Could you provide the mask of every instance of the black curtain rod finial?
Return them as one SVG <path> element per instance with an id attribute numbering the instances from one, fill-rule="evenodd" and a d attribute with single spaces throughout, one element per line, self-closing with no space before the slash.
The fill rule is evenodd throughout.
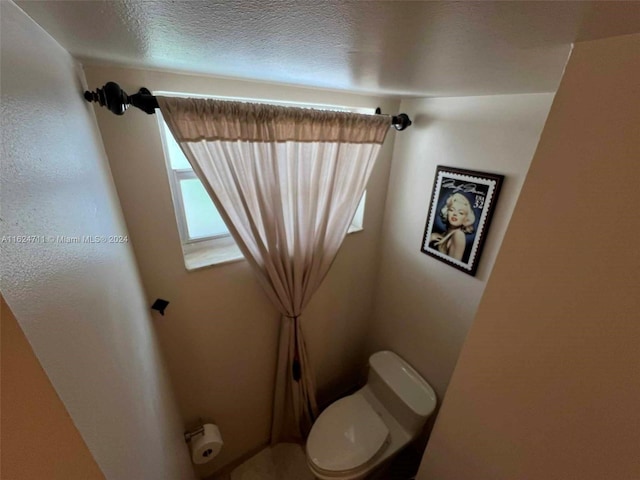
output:
<path id="1" fill-rule="evenodd" d="M 404 130 L 413 124 L 408 115 L 404 113 L 400 113 L 400 114 L 396 116 L 392 116 L 392 125 L 396 130 L 400 131 Z M 381 108 L 377 107 L 375 110 L 375 114 L 379 115 L 382 114 Z"/>
<path id="2" fill-rule="evenodd" d="M 392 124 L 396 130 L 401 131 L 407 128 L 412 125 L 412 122 L 407 114 L 403 113 L 399 113 L 401 114 L 392 117 Z"/>
<path id="3" fill-rule="evenodd" d="M 116 82 L 108 82 L 102 88 L 97 88 L 94 92 L 88 91 L 84 91 L 84 98 L 89 102 L 95 102 L 102 106 L 106 106 L 108 110 L 117 115 L 123 115 L 130 105 L 132 105 L 144 111 L 148 114 L 154 114 L 156 108 L 159 108 L 156 97 L 152 95 L 148 89 L 142 87 L 136 94 L 129 96 Z"/>
<path id="4" fill-rule="evenodd" d="M 129 98 L 125 91 L 121 89 L 117 83 L 113 82 L 107 82 L 102 89 L 98 88 L 93 92 L 85 90 L 84 97 L 88 102 L 94 102 L 99 103 L 100 106 L 106 106 L 108 110 L 117 115 L 123 115 L 129 105 Z"/>

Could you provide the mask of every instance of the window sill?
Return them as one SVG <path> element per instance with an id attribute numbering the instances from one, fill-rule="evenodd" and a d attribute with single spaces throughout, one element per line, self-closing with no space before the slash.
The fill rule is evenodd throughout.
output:
<path id="1" fill-rule="evenodd" d="M 193 271 L 208 267 L 236 262 L 244 260 L 244 256 L 237 245 L 230 236 L 224 237 L 187 244 L 183 246 L 184 261 L 187 271 Z M 347 235 L 363 231 L 361 226 L 352 225 L 348 230 Z"/>
<path id="2" fill-rule="evenodd" d="M 211 266 L 231 263 L 243 260 L 245 259 L 239 248 L 230 236 L 184 245 L 183 248 L 185 266 L 188 271 L 192 271 Z"/>

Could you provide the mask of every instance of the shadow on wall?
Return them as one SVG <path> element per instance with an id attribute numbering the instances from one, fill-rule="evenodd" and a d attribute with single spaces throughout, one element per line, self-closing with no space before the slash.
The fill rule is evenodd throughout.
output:
<path id="1" fill-rule="evenodd" d="M 427 115 L 422 113 L 419 113 L 413 117 L 413 126 L 416 128 L 424 128 L 428 127 L 431 122 L 433 121 L 432 118 Z"/>

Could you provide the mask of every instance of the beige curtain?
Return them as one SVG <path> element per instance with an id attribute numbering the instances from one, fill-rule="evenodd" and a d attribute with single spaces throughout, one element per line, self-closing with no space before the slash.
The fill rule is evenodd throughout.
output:
<path id="1" fill-rule="evenodd" d="M 164 119 L 211 197 L 247 260 L 251 264 L 268 296 L 282 315 L 279 353 L 274 400 L 272 442 L 304 438 L 317 413 L 313 373 L 309 367 L 300 321 L 301 314 L 328 271 L 346 234 L 364 190 L 376 157 L 390 125 L 389 116 L 355 114 L 202 99 L 157 97 Z"/>

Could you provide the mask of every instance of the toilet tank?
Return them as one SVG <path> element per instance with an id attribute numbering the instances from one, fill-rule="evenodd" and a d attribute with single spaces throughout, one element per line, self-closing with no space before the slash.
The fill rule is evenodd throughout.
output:
<path id="1" fill-rule="evenodd" d="M 381 351 L 372 355 L 369 360 L 368 386 L 374 395 L 397 421 L 414 437 L 419 433 L 427 419 L 435 409 L 437 400 L 434 390 L 410 365 L 396 354 L 390 351 Z"/>

